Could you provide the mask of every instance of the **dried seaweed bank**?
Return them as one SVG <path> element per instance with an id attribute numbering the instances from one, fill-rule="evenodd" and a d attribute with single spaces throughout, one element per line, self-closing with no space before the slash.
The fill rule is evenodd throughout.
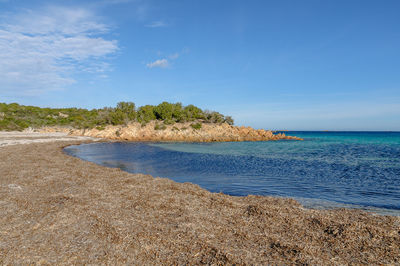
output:
<path id="1" fill-rule="evenodd" d="M 106 168 L 65 155 L 62 150 L 63 146 L 80 142 L 59 142 L 8 146 L 0 148 L 0 259 L 0 264 L 25 264 L 29 263 L 56 264 L 88 263 L 95 264 L 229 264 L 400 264 L 400 217 L 378 216 L 355 210 L 322 211 L 305 209 L 294 200 L 259 196 L 235 197 L 212 193 L 188 183 L 182 184 L 166 179 L 137 174 L 129 174 L 118 169 Z"/>

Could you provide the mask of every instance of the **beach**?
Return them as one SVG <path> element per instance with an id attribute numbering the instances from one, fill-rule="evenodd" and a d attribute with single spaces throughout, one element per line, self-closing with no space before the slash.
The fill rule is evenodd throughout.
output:
<path id="1" fill-rule="evenodd" d="M 41 143 L 52 142 L 64 141 L 79 140 L 92 140 L 94 141 L 99 139 L 89 137 L 79 136 L 71 136 L 66 133 L 60 132 L 43 133 L 33 132 L 4 132 L 0 131 L 0 147 L 21 144 Z"/>
<path id="2" fill-rule="evenodd" d="M 351 209 L 323 210 L 306 209 L 293 199 L 258 196 L 236 197 L 210 192 L 190 183 L 178 183 L 165 178 L 157 178 L 147 175 L 127 173 L 117 168 L 104 167 L 66 155 L 62 150 L 65 146 L 96 141 L 96 139 L 69 136 L 57 133 L 46 134 L 32 133 L 0 133 L 0 242 L 0 264 L 145 264 L 283 264 L 400 264 L 400 217 L 382 216 Z"/>

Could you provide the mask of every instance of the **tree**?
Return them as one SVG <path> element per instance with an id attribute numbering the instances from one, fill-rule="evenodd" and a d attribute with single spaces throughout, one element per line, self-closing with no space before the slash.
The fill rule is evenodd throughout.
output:
<path id="1" fill-rule="evenodd" d="M 117 105 L 116 110 L 118 110 L 126 114 L 126 118 L 130 121 L 132 121 L 136 119 L 136 115 L 135 104 L 132 102 L 119 102 Z"/>
<path id="2" fill-rule="evenodd" d="M 170 120 L 172 119 L 173 109 L 174 109 L 173 104 L 166 102 L 162 102 L 162 103 L 156 106 L 154 110 L 156 118 L 159 120 Z"/>
<path id="3" fill-rule="evenodd" d="M 184 112 L 184 116 L 187 122 L 188 121 L 193 121 L 197 119 L 204 119 L 204 112 L 199 108 L 193 105 L 189 105 L 185 107 L 183 111 Z"/>
<path id="4" fill-rule="evenodd" d="M 121 125 L 126 123 L 126 121 L 127 115 L 119 109 L 115 109 L 114 111 L 110 113 L 111 121 L 112 124 L 115 125 Z"/>
<path id="5" fill-rule="evenodd" d="M 182 103 L 179 103 L 179 102 L 172 105 L 172 117 L 174 121 L 179 122 L 184 122 L 184 116 L 182 104 Z"/>
<path id="6" fill-rule="evenodd" d="M 233 125 L 234 123 L 234 121 L 232 117 L 230 116 L 225 116 L 225 122 L 230 125 Z"/>
<path id="7" fill-rule="evenodd" d="M 139 122 L 144 122 L 146 123 L 152 120 L 155 120 L 156 118 L 154 110 L 154 106 L 150 105 L 146 105 L 141 107 L 140 107 L 137 112 L 137 117 Z"/>
<path id="8" fill-rule="evenodd" d="M 214 112 L 209 112 L 206 114 L 206 118 L 207 122 L 214 123 L 223 123 L 225 120 L 224 116 L 221 114 L 217 112 L 213 111 Z"/>
<path id="9" fill-rule="evenodd" d="M 232 125 L 234 120 L 229 116 L 224 116 L 217 112 L 213 112 L 205 111 L 193 105 L 183 106 L 182 103 L 173 103 L 163 102 L 157 106 L 149 105 L 142 106 L 136 110 L 134 102 L 119 102 L 115 108 L 107 107 L 100 109 L 89 110 L 80 108 L 43 108 L 32 106 L 25 106 L 14 103 L 8 104 L 4 103 L 0 103 L 0 130 L 22 130 L 28 127 L 39 128 L 45 126 L 70 126 L 76 128 L 92 128 L 96 127 L 103 128 L 107 125 L 121 125 L 136 120 L 144 124 L 152 120 L 162 120 L 164 125 L 174 124 L 176 122 L 200 122 L 221 123 L 225 122 Z"/>

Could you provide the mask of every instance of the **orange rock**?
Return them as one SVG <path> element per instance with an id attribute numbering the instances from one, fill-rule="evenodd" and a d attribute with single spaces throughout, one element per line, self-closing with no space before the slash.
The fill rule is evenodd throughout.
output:
<path id="1" fill-rule="evenodd" d="M 93 129 L 85 130 L 49 127 L 40 129 L 41 132 L 64 132 L 73 135 L 81 135 L 109 139 L 135 141 L 179 141 L 202 142 L 207 142 L 248 141 L 263 141 L 284 139 L 297 140 L 302 140 L 301 138 L 288 136 L 282 133 L 275 134 L 271 131 L 262 129 L 257 130 L 250 127 L 238 127 L 225 124 L 203 124 L 201 129 L 196 130 L 191 127 L 191 123 L 177 123 L 173 125 L 169 125 L 163 130 L 156 130 L 155 126 L 161 122 L 156 121 L 152 121 L 143 126 L 139 123 L 132 123 L 124 127 L 107 125 L 104 130 Z"/>

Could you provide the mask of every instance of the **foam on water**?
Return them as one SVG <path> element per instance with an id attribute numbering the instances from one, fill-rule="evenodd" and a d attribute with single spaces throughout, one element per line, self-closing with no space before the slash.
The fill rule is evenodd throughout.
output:
<path id="1" fill-rule="evenodd" d="M 323 208 L 340 207 L 355 207 L 393 215 L 400 214 L 400 133 L 372 132 L 289 132 L 289 135 L 304 137 L 304 141 L 239 142 L 221 143 L 99 143 L 68 147 L 66 152 L 77 157 L 110 167 L 118 167 L 131 173 L 143 173 L 170 178 L 178 182 L 193 182 L 213 192 L 221 192 L 232 195 L 242 196 L 251 194 L 290 197 L 296 198 L 307 207 Z"/>

